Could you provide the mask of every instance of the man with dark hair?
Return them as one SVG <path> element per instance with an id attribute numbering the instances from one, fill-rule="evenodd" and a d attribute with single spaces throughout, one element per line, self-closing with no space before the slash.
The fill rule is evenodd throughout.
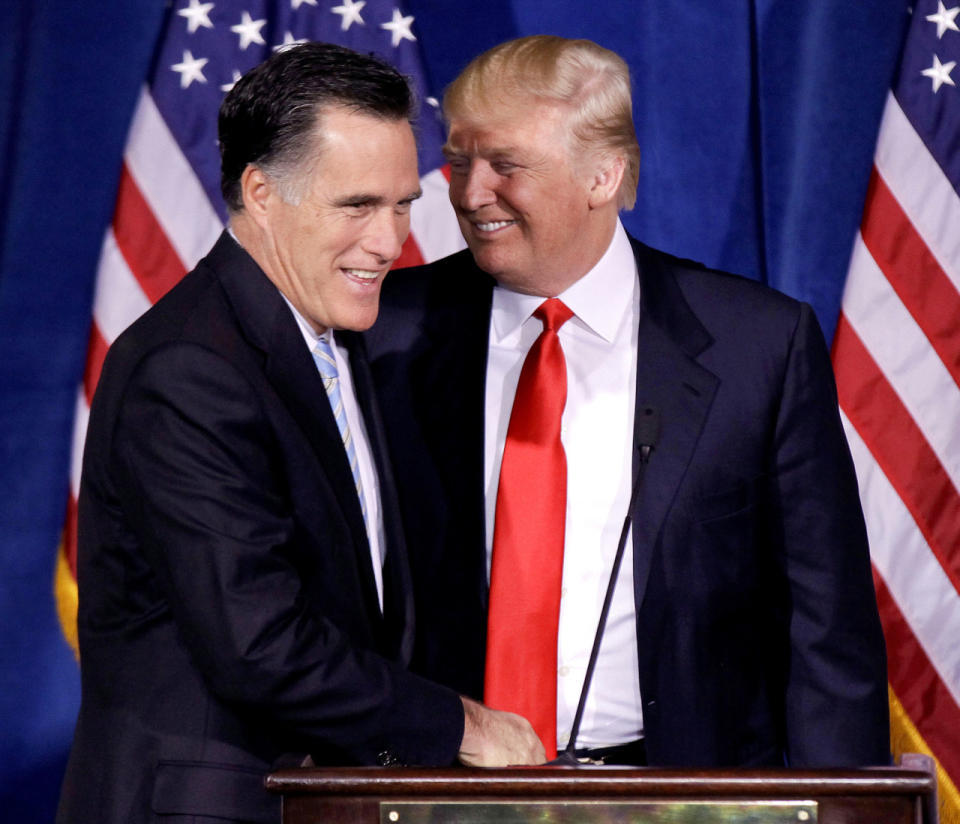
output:
<path id="1" fill-rule="evenodd" d="M 329 45 L 308 44 L 277 53 L 238 82 L 221 109 L 222 188 L 230 211 L 230 228 L 192 272 L 118 339 L 108 354 L 91 411 L 79 503 L 79 628 L 83 697 L 58 815 L 59 822 L 115 824 L 161 820 L 279 822 L 279 801 L 263 789 L 263 776 L 276 766 L 298 764 L 380 764 L 517 763 L 543 758 L 535 736 L 522 718 L 484 708 L 406 671 L 414 633 L 410 582 L 392 478 L 359 331 L 375 320 L 381 283 L 408 233 L 410 204 L 420 193 L 405 79 L 380 61 Z"/>
<path id="2" fill-rule="evenodd" d="M 629 238 L 617 215 L 635 200 L 640 156 L 632 122 L 629 72 L 620 57 L 590 41 L 540 36 L 506 42 L 473 60 L 445 93 L 451 200 L 469 249 L 425 267 L 395 274 L 385 289 L 382 316 L 370 333 L 371 361 L 384 401 L 418 597 L 417 671 L 487 703 L 528 717 L 546 745 L 607 763 L 694 766 L 833 766 L 887 763 L 889 759 L 885 657 L 855 476 L 840 421 L 827 350 L 811 308 L 753 282 L 671 257 Z M 622 558 L 601 646 L 592 645 L 616 557 Z M 577 706 L 590 660 L 596 669 L 581 716 Z"/>

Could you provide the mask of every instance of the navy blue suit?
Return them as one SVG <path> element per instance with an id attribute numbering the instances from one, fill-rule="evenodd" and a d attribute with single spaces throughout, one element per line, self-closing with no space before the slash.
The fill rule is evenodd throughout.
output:
<path id="1" fill-rule="evenodd" d="M 866 536 L 852 463 L 839 418 L 830 361 L 811 308 L 754 282 L 675 259 L 633 241 L 641 282 L 636 406 L 659 409 L 663 429 L 633 515 L 633 553 L 639 673 L 647 751 L 650 764 L 686 766 L 882 764 L 889 761 L 885 650 L 873 592 Z M 385 287 L 379 321 L 366 336 L 394 462 L 414 575 L 419 618 L 414 668 L 471 696 L 482 694 L 487 590 L 484 542 L 483 462 L 485 369 L 493 281 L 465 251 L 425 267 L 390 274 Z"/>
<path id="2" fill-rule="evenodd" d="M 455 758 L 463 730 L 463 711 L 458 695 L 406 671 L 413 640 L 412 592 L 396 497 L 361 339 L 351 334 L 338 335 L 350 348 L 351 371 L 380 477 L 386 543 L 383 616 L 379 608 L 368 541 L 350 469 L 320 376 L 289 308 L 253 259 L 225 233 L 207 257 L 111 346 L 91 409 L 79 503 L 79 629 L 83 699 L 57 821 L 111 824 L 164 820 L 280 822 L 280 804 L 262 785 L 271 768 L 299 764 L 308 753 L 319 764 L 375 764 L 389 758 L 420 764 L 447 764 Z"/>

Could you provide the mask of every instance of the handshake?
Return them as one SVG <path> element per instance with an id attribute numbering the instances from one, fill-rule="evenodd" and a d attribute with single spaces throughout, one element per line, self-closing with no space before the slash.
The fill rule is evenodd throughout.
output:
<path id="1" fill-rule="evenodd" d="M 513 713 L 491 709 L 471 699 L 461 696 L 464 708 L 464 732 L 458 755 L 459 760 L 467 766 L 480 767 L 498 767 L 541 764 L 546 762 L 546 754 L 542 744 L 530 723 L 523 717 Z"/>

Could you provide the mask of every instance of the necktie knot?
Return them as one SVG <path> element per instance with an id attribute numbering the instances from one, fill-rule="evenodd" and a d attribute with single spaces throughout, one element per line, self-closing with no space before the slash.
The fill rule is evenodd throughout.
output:
<path id="1" fill-rule="evenodd" d="M 542 303 L 532 314 L 544 324 L 544 329 L 556 332 L 562 325 L 572 317 L 574 313 L 563 302 L 557 298 L 549 298 Z"/>

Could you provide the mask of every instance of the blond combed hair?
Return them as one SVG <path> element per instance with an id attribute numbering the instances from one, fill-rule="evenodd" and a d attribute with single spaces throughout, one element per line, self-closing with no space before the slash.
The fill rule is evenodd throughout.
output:
<path id="1" fill-rule="evenodd" d="M 570 132 L 573 142 L 571 149 L 623 157 L 625 169 L 618 195 L 618 208 L 629 209 L 634 206 L 639 175 L 640 152 L 633 124 L 629 68 L 617 54 L 587 39 L 571 39 L 549 35 L 535 35 L 507 41 L 474 58 L 447 89 L 444 98 L 444 114 L 448 121 L 460 115 L 469 116 L 505 103 L 532 99 L 563 107 L 570 113 Z"/>

